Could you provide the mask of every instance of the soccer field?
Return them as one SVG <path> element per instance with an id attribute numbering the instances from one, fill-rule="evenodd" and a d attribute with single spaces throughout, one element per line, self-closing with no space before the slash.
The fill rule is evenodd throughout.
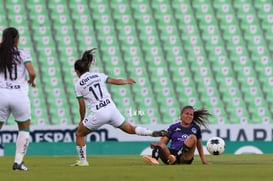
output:
<path id="1" fill-rule="evenodd" d="M 0 157 L 0 181 L 74 181 L 78 180 L 91 181 L 147 181 L 166 181 L 170 180 L 175 181 L 193 181 L 197 180 L 202 181 L 233 181 L 240 180 L 257 181 L 259 180 L 268 181 L 273 179 L 273 155 L 267 154 L 263 155 L 231 155 L 207 156 L 207 158 L 210 163 L 209 165 L 202 165 L 197 155 L 192 165 L 173 165 L 171 166 L 162 164 L 157 166 L 144 165 L 141 156 L 94 156 L 90 155 L 88 158 L 90 165 L 89 167 L 74 167 L 68 166 L 78 158 L 76 157 L 61 157 L 29 156 L 25 157 L 25 164 L 31 169 L 27 172 L 15 171 L 11 169 L 13 157 Z"/>

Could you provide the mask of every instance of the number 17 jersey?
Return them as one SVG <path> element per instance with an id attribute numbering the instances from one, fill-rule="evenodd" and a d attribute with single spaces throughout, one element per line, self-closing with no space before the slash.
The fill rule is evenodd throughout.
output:
<path id="1" fill-rule="evenodd" d="M 108 105 L 109 104 L 113 103 L 111 96 L 107 89 L 106 85 L 108 77 L 108 76 L 102 73 L 95 73 L 87 72 L 83 74 L 82 74 L 75 84 L 75 93 L 77 98 L 84 98 L 84 99 L 88 106 L 91 111 L 91 112 L 95 112 Z"/>

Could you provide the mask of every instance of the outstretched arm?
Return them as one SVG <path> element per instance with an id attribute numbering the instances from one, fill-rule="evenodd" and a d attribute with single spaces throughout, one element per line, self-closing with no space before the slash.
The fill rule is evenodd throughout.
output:
<path id="1" fill-rule="evenodd" d="M 132 78 L 126 79 L 119 79 L 109 78 L 107 82 L 107 83 L 117 85 L 119 85 L 132 84 L 136 83 L 135 80 L 131 79 Z"/>

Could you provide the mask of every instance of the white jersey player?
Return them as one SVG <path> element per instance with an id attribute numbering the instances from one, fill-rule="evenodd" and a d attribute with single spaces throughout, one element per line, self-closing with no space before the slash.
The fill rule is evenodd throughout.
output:
<path id="1" fill-rule="evenodd" d="M 32 62 L 32 59 L 29 53 L 26 51 L 22 49 L 16 48 L 14 48 L 15 49 L 13 50 L 18 52 L 18 55 L 15 56 L 18 58 L 18 61 L 14 61 L 14 62 L 12 65 L 12 72 L 10 72 L 6 69 L 5 71 L 1 72 L 0 73 L 0 88 L 7 89 L 17 89 L 28 94 L 28 88 L 27 75 L 26 71 L 25 64 Z"/>
<path id="2" fill-rule="evenodd" d="M 111 97 L 106 87 L 106 82 L 108 77 L 104 74 L 100 73 L 93 73 L 87 72 L 83 74 L 77 82 L 75 89 L 76 94 L 77 98 L 84 97 L 91 111 L 94 112 L 98 111 L 100 108 L 104 107 L 112 102 Z"/>
<path id="3" fill-rule="evenodd" d="M 25 51 L 18 48 L 19 34 L 16 28 L 11 27 L 4 29 L 2 36 L 2 41 L 0 45 L 0 95 L 1 99 L 0 104 L 0 130 L 3 125 L 8 119 L 11 113 L 18 125 L 19 132 L 16 143 L 16 150 L 15 159 L 13 165 L 13 170 L 21 170 L 25 171 L 29 169 L 23 164 L 23 159 L 27 149 L 29 141 L 29 131 L 31 115 L 30 105 L 30 101 L 28 95 L 28 85 L 35 87 L 35 83 L 34 81 L 36 76 L 35 71 L 32 64 L 32 60 L 29 54 Z"/>
<path id="4" fill-rule="evenodd" d="M 75 88 L 76 96 L 79 100 L 83 98 L 88 106 L 92 114 L 83 120 L 86 127 L 90 130 L 95 130 L 104 124 L 108 123 L 116 127 L 120 126 L 125 122 L 125 118 L 121 114 L 117 108 L 110 95 L 106 87 L 106 83 L 108 83 L 108 78 L 105 74 L 101 73 L 93 73 L 87 72 L 82 74 L 76 84 Z M 109 114 L 104 114 L 107 112 Z M 93 121 L 96 119 L 97 121 Z"/>
<path id="5" fill-rule="evenodd" d="M 123 116 L 117 108 L 110 95 L 107 89 L 106 84 L 122 85 L 129 84 L 133 84 L 136 82 L 132 79 L 117 79 L 111 78 L 106 75 L 102 73 L 90 73 L 89 70 L 90 66 L 95 62 L 94 54 L 93 56 L 94 49 L 86 51 L 81 59 L 77 60 L 74 65 L 74 68 L 79 78 L 80 79 L 76 82 L 75 89 L 76 96 L 78 99 L 80 118 L 81 118 L 79 126 L 76 132 L 76 142 L 79 159 L 73 166 L 87 166 L 89 165 L 86 158 L 86 146 L 84 138 L 86 135 L 97 129 L 104 124 L 109 124 L 115 127 L 120 129 L 129 134 L 135 134 L 143 136 L 149 136 L 159 137 L 167 135 L 165 130 L 156 131 L 152 131 L 148 129 L 137 126 L 133 126 L 128 122 L 127 122 Z M 85 103 L 89 106 L 91 113 L 85 117 L 86 110 Z"/>

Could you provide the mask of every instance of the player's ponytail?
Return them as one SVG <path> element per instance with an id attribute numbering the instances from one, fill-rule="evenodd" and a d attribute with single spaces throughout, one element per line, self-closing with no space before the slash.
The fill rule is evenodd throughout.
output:
<path id="1" fill-rule="evenodd" d="M 14 61 L 20 61 L 20 55 L 18 49 L 15 44 L 19 37 L 19 33 L 17 29 L 12 27 L 11 27 L 4 29 L 2 36 L 2 41 L 0 44 L 0 72 L 3 72 L 7 70 L 11 73 L 12 73 L 12 65 Z"/>
<path id="2" fill-rule="evenodd" d="M 78 71 L 82 74 L 89 71 L 90 66 L 95 63 L 96 60 L 94 54 L 94 50 L 97 48 L 93 48 L 93 49 L 88 50 L 84 52 L 82 58 L 77 60 L 74 65 L 74 69 Z"/>
<path id="3" fill-rule="evenodd" d="M 90 67 L 90 65 L 95 63 L 96 59 L 95 58 L 94 53 L 96 49 L 97 48 L 95 48 L 85 51 L 82 57 L 82 61 L 85 63 L 86 63 L 87 66 Z"/>
<path id="4" fill-rule="evenodd" d="M 199 110 L 194 110 L 194 116 L 193 121 L 205 127 L 208 127 L 206 126 L 209 122 L 208 118 L 213 115 L 209 113 L 208 110 L 204 109 L 197 109 Z"/>

